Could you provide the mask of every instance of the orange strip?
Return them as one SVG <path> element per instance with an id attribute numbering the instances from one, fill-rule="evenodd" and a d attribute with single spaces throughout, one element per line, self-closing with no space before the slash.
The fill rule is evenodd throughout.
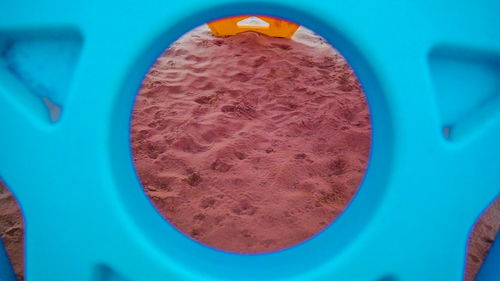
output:
<path id="1" fill-rule="evenodd" d="M 225 18 L 213 21 L 208 23 L 208 25 L 212 32 L 216 36 L 229 36 L 248 31 L 253 31 L 270 36 L 275 37 L 291 38 L 296 31 L 300 25 L 296 24 L 292 22 L 272 17 L 256 15 L 243 15 L 241 16 L 237 16 Z M 236 24 L 242 20 L 253 16 L 257 17 L 269 23 L 269 27 L 261 26 L 239 26 Z"/>

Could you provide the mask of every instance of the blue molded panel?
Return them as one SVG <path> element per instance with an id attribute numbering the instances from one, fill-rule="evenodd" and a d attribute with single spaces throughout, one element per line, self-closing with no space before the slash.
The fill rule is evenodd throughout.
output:
<path id="1" fill-rule="evenodd" d="M 217 0 L 166 1 L 162 0 L 123 1 L 4 0 L 0 2 L 0 42 L 20 38 L 25 34 L 37 34 L 38 38 L 48 38 L 50 34 L 72 30 L 81 35 L 81 39 L 62 41 L 63 51 L 56 51 L 54 42 L 23 41 L 11 55 L 4 52 L 0 72 L 0 172 L 22 206 L 26 227 L 26 275 L 28 280 L 249 280 L 416 280 L 462 280 L 467 236 L 475 220 L 486 205 L 500 193 L 500 118 L 497 99 L 489 99 L 500 79 L 495 62 L 500 56 L 500 2 L 496 0 L 379 1 L 261 0 L 257 1 Z M 143 192 L 132 163 L 129 142 L 130 117 L 136 93 L 147 70 L 167 46 L 187 31 L 207 21 L 236 14 L 260 14 L 277 16 L 297 22 L 317 32 L 339 49 L 353 67 L 365 90 L 372 115 L 373 139 L 369 166 L 359 192 L 340 218 L 314 238 L 289 249 L 269 254 L 241 255 L 218 251 L 195 242 L 176 230 L 158 214 Z M 58 122 L 50 123 L 40 100 L 29 98 L 30 81 L 41 83 L 54 103 L 62 106 L 63 114 Z M 473 112 L 471 121 L 460 134 L 462 141 L 444 140 L 442 127 L 460 123 L 468 112 Z M 15 79 L 4 67 L 6 62 L 16 65 L 18 75 L 29 79 Z M 482 280 L 499 280 L 494 271 L 483 271 Z M 489 255 L 488 264 L 499 264 L 498 255 Z M 438 50 L 454 49 L 451 59 Z M 462 75 L 469 79 L 465 87 L 458 87 Z M 20 54 L 37 54 L 32 59 Z"/>

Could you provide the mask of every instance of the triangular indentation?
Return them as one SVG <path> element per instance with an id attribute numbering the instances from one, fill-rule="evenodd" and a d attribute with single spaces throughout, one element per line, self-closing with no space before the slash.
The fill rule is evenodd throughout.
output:
<path id="1" fill-rule="evenodd" d="M 262 19 L 258 17 L 254 16 L 252 16 L 242 20 L 237 23 L 237 26 L 241 28 L 269 28 L 270 24 Z"/>
<path id="2" fill-rule="evenodd" d="M 500 112 L 500 58 L 487 54 L 477 53 L 446 48 L 434 51 L 430 56 L 430 65 L 432 78 L 434 85 L 437 106 L 439 108 L 443 131 L 443 136 L 450 141 L 459 140 L 471 135 L 489 121 L 496 112 Z"/>
<path id="3" fill-rule="evenodd" d="M 82 45 L 82 39 L 76 32 L 60 31 L 58 32 L 49 32 L 45 34 L 0 34 L 0 59 L 3 60 L 0 65 L 4 67 L 6 71 L 2 71 L 2 75 L 9 73 L 14 77 L 30 91 L 47 105 L 47 109 L 52 121 L 56 121 L 58 118 L 71 84 L 72 78 L 80 53 Z"/>

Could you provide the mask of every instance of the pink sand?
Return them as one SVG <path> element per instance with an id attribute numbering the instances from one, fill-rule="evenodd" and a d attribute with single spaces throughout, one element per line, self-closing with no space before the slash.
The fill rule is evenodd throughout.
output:
<path id="1" fill-rule="evenodd" d="M 149 73 L 138 96 L 132 123 L 132 142 L 135 164 L 145 189 L 160 212 L 180 230 L 202 243 L 228 251 L 247 253 L 268 252 L 292 246 L 309 238 L 323 229 L 343 210 L 357 189 L 363 176 L 368 158 L 370 142 L 370 125 L 368 109 L 359 83 L 344 59 L 320 37 L 304 29 L 293 40 L 270 37 L 250 32 L 227 38 L 214 38 L 205 27 L 201 27 L 178 40 L 158 60 Z"/>

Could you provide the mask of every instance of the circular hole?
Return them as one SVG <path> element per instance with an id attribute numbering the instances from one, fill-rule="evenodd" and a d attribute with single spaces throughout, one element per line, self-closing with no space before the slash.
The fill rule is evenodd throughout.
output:
<path id="1" fill-rule="evenodd" d="M 145 77 L 134 106 L 131 125 L 131 142 L 134 164 L 145 191 L 159 212 L 180 231 L 203 244 L 226 251 L 241 253 L 262 253 L 283 249 L 305 241 L 324 229 L 343 211 L 354 195 L 364 175 L 369 155 L 371 130 L 369 112 L 361 86 L 346 60 L 324 38 L 301 26 L 291 39 L 272 37 L 251 31 L 225 37 L 214 36 L 206 24 L 192 30 L 172 44 L 157 60 Z"/>
<path id="2" fill-rule="evenodd" d="M 464 278 L 465 281 L 473 281 L 475 278 L 488 254 L 489 250 L 493 243 L 497 234 L 500 229 L 500 197 L 497 197 L 495 201 L 493 201 L 477 220 L 471 232 L 468 240 L 466 262 L 466 266 Z"/>
<path id="3" fill-rule="evenodd" d="M 12 194 L 7 188 L 5 184 L 0 179 L 0 236 L 1 238 L 18 280 L 24 280 L 24 254 L 23 256 L 24 248 L 24 227 L 22 215 L 20 208 L 16 200 Z"/>

